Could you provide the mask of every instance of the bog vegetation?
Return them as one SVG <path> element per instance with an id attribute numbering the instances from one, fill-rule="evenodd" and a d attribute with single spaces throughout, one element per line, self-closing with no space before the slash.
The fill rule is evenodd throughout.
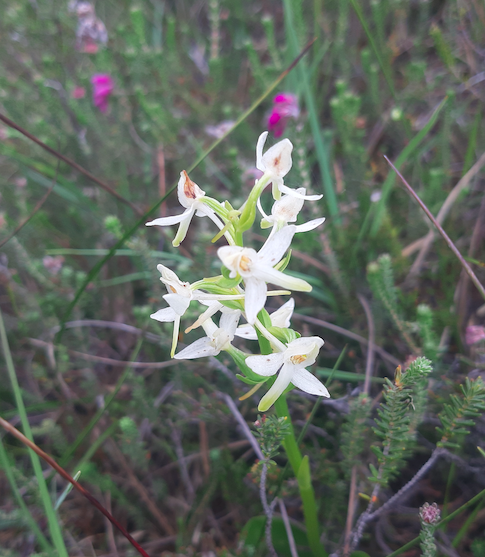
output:
<path id="1" fill-rule="evenodd" d="M 484 198 L 485 5 L 479 0 L 290 0 L 238 1 L 100 0 L 96 2 L 7 0 L 0 22 L 0 341 L 2 349 L 0 403 L 0 545 L 2 557 L 177 555 L 279 557 L 434 555 L 485 557 L 485 399 Z M 266 313 L 259 303 L 241 304 L 240 288 L 252 289 L 245 265 L 256 252 L 237 250 L 272 245 L 281 228 L 293 231 L 277 261 L 257 260 L 266 272 L 287 280 L 268 289 L 293 290 L 266 298 Z M 219 277 L 199 288 L 216 295 L 222 317 L 186 332 L 203 310 L 195 301 L 169 320 L 165 310 L 183 281 L 192 284 L 204 277 Z M 291 172 L 280 174 L 255 154 L 258 137 L 269 129 L 266 149 L 287 138 L 293 143 Z M 281 364 L 278 373 L 304 374 L 304 359 L 313 378 L 286 392 L 261 362 L 264 355 Z M 456 245 L 459 260 L 383 157 L 393 162 Z M 194 182 L 207 197 L 231 203 L 211 208 L 222 220 L 221 231 L 202 215 L 210 212 Z M 281 220 L 275 206 L 298 193 L 290 207 L 298 221 Z M 274 182 L 261 196 L 262 224 L 254 197 L 242 204 L 264 179 Z M 177 226 L 145 227 L 146 223 L 184 213 Z M 232 310 L 256 326 L 236 333 Z M 175 189 L 183 170 L 182 196 Z M 202 343 L 211 356 L 200 359 Z M 73 490 L 66 474 L 80 482 Z M 221 299 L 225 288 L 235 299 Z"/>

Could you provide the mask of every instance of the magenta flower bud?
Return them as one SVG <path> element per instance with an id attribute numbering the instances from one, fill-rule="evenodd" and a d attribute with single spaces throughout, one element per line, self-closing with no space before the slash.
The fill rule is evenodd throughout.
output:
<path id="1" fill-rule="evenodd" d="M 299 114 L 298 100 L 296 96 L 290 93 L 280 93 L 274 97 L 272 111 L 268 119 L 268 129 L 273 132 L 275 137 L 280 137 L 283 133 L 286 127 L 289 118 L 297 118 Z"/>
<path id="2" fill-rule="evenodd" d="M 91 77 L 91 82 L 93 86 L 93 103 L 101 112 L 105 113 L 108 108 L 108 100 L 113 91 L 114 85 L 112 78 L 107 74 L 96 74 Z"/>

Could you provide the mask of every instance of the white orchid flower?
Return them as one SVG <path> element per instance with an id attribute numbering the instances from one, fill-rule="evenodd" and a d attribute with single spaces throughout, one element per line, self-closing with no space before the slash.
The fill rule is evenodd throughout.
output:
<path id="1" fill-rule="evenodd" d="M 175 359 L 192 359 L 209 356 L 216 356 L 223 350 L 227 350 L 231 346 L 239 320 L 241 313 L 242 312 L 235 310 L 222 314 L 218 328 L 210 318 L 205 321 L 202 325 L 207 336 L 199 339 L 185 348 L 179 353 L 175 355 Z"/>
<path id="2" fill-rule="evenodd" d="M 225 246 L 218 249 L 218 255 L 224 265 L 231 271 L 230 277 L 235 278 L 238 274 L 244 279 L 245 287 L 245 312 L 248 323 L 254 325 L 258 312 L 263 308 L 267 297 L 267 283 L 271 283 L 291 290 L 311 292 L 312 286 L 305 281 L 285 274 L 273 268 L 281 259 L 289 246 L 296 230 L 295 225 L 289 225 L 276 233 L 266 241 L 258 253 L 253 248 L 246 248 L 238 246 Z"/>
<path id="3" fill-rule="evenodd" d="M 302 208 L 305 199 L 312 200 L 319 200 L 323 195 L 317 195 L 305 196 L 306 188 L 297 188 L 294 192 L 299 195 L 288 194 L 283 196 L 273 204 L 271 215 L 266 215 L 263 209 L 259 197 L 257 203 L 259 210 L 263 217 L 261 224 L 262 229 L 272 226 L 274 232 L 282 228 L 292 222 L 296 222 L 298 215 Z M 295 233 L 310 231 L 322 224 L 326 218 L 322 218 L 314 219 L 300 225 L 295 225 Z"/>
<path id="4" fill-rule="evenodd" d="M 249 356 L 246 360 L 248 367 L 257 374 L 266 377 L 274 375 L 279 371 L 277 379 L 259 403 L 258 410 L 262 412 L 267 411 L 282 394 L 291 383 L 303 391 L 318 396 L 330 397 L 328 390 L 315 376 L 304 368 L 311 365 L 315 362 L 320 349 L 324 342 L 320 337 L 301 337 L 289 343 L 284 351 L 266 355 Z"/>
<path id="5" fill-rule="evenodd" d="M 275 199 L 281 198 L 281 188 L 285 187 L 283 183 L 283 179 L 292 167 L 291 153 L 294 148 L 290 140 L 285 139 L 272 146 L 263 154 L 263 148 L 269 132 L 265 131 L 260 136 L 257 143 L 256 152 L 256 167 L 266 175 L 269 176 L 272 183 L 272 192 Z"/>
<path id="6" fill-rule="evenodd" d="M 194 215 L 201 217 L 206 215 L 217 225 L 220 230 L 224 229 L 224 225 L 212 208 L 207 205 L 204 201 L 205 193 L 201 188 L 190 179 L 185 170 L 181 172 L 177 190 L 179 202 L 186 210 L 180 215 L 158 218 L 150 222 L 146 223 L 146 226 L 170 226 L 176 224 L 180 224 L 177 233 L 172 243 L 174 247 L 178 247 L 186 236 L 189 225 Z"/>
<path id="7" fill-rule="evenodd" d="M 276 327 L 287 328 L 290 326 L 290 322 L 295 306 L 295 302 L 293 298 L 291 298 L 277 310 L 270 314 L 271 325 Z M 258 340 L 257 334 L 255 328 L 249 324 L 245 324 L 236 329 L 236 336 L 250 340 Z"/>
<path id="8" fill-rule="evenodd" d="M 217 300 L 229 300 L 242 299 L 245 295 L 228 295 L 208 294 L 193 288 L 190 283 L 181 281 L 175 273 L 163 265 L 159 264 L 157 268 L 162 275 L 160 279 L 167 288 L 168 293 L 162 297 L 169 303 L 169 307 L 159 310 L 149 317 L 160 322 L 173 322 L 174 326 L 172 342 L 171 356 L 174 356 L 179 334 L 181 318 L 187 310 L 191 301 L 195 300 L 204 303 L 211 302 L 218 303 Z"/>

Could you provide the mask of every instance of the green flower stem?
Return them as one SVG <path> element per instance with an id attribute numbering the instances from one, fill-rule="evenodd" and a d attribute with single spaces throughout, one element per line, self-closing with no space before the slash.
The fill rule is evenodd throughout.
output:
<path id="1" fill-rule="evenodd" d="M 308 540 L 314 557 L 328 557 L 320 541 L 319 529 L 315 496 L 311 481 L 309 464 L 307 456 L 303 457 L 302 456 L 297 443 L 288 408 L 285 394 L 282 394 L 275 403 L 275 409 L 278 417 L 285 417 L 290 427 L 290 433 L 284 438 L 283 445 L 289 461 L 298 482 L 299 490 L 302 501 Z"/>

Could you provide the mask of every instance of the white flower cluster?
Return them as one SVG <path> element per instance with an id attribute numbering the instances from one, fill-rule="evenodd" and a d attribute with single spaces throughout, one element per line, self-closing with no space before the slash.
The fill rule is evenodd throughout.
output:
<path id="1" fill-rule="evenodd" d="M 195 283 L 182 282 L 173 271 L 162 265 L 157 266 L 168 293 L 163 297 L 169 305 L 150 316 L 155 320 L 174 323 L 172 356 L 179 359 L 192 359 L 207 356 L 215 356 L 226 350 L 233 358 L 244 375 L 238 376 L 256 389 L 273 376 L 278 375 L 258 406 L 259 411 L 266 411 L 291 384 L 306 392 L 320 396 L 330 397 L 324 385 L 305 368 L 313 364 L 324 341 L 318 337 L 301 337 L 289 327 L 295 303 L 292 298 L 270 316 L 264 309 L 267 296 L 289 294 L 288 290 L 310 291 L 312 286 L 303 280 L 283 273 L 290 256 L 285 257 L 295 233 L 312 230 L 324 222 L 324 217 L 298 225 L 294 224 L 305 200 L 319 200 L 321 195 L 306 196 L 305 188 L 292 189 L 284 185 L 283 179 L 292 167 L 291 153 L 293 146 L 287 138 L 262 153 L 268 132 L 264 132 L 258 140 L 256 152 L 256 167 L 264 173 L 256 183 L 244 205 L 238 210 L 233 209 L 229 202 L 221 203 L 209 197 L 182 171 L 178 185 L 178 200 L 185 210 L 182 214 L 153 220 L 146 226 L 166 226 L 180 224 L 172 245 L 178 246 L 184 239 L 193 216 L 208 216 L 220 230 L 218 237 L 224 236 L 229 244 L 218 249 L 217 254 L 223 265 L 223 275 L 201 280 Z M 207 308 L 185 332 L 201 326 L 207 334 L 175 355 L 181 320 L 193 300 Z M 272 228 L 268 238 L 259 251 L 243 245 L 243 233 L 252 227 L 257 207 L 262 215 L 261 228 Z M 267 343 L 274 353 L 265 355 L 248 355 L 232 345 L 235 336 Z M 271 183 L 275 201 L 270 215 L 265 215 L 260 202 L 260 197 L 265 187 Z M 268 283 L 281 286 L 284 290 L 268 290 Z M 220 311 L 219 327 L 211 318 Z M 241 315 L 247 323 L 239 326 Z"/>

